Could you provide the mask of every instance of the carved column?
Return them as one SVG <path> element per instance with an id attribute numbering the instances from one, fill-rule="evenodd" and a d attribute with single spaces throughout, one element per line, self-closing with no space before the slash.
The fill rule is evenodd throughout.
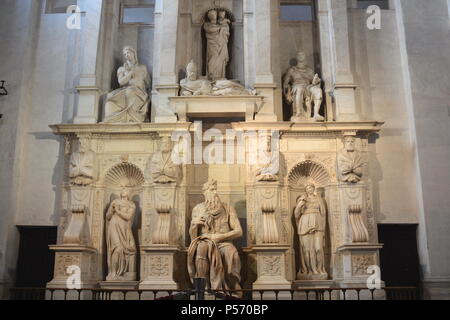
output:
<path id="1" fill-rule="evenodd" d="M 67 288 L 72 289 L 93 288 L 97 286 L 97 250 L 92 247 L 92 242 L 89 233 L 87 223 L 87 208 L 83 205 L 73 205 L 71 212 L 71 219 L 64 235 L 62 244 L 49 246 L 50 250 L 55 251 L 55 258 L 54 277 L 52 281 L 47 284 L 47 288 Z"/>
<path id="2" fill-rule="evenodd" d="M 252 205 L 256 210 L 254 214 L 252 223 L 256 231 L 255 238 L 255 243 L 251 245 L 250 252 L 256 255 L 256 269 L 257 279 L 252 286 L 254 290 L 265 289 L 291 289 L 291 284 L 288 280 L 288 271 L 286 259 L 286 254 L 290 246 L 282 243 L 281 231 L 280 228 L 282 223 L 280 213 L 280 202 L 281 188 L 278 182 L 258 182 L 252 187 L 254 196 Z M 274 296 L 265 296 L 266 299 L 274 298 Z M 282 294 L 279 298 L 283 298 Z"/>
<path id="3" fill-rule="evenodd" d="M 342 273 L 334 275 L 340 280 L 340 285 L 344 287 L 359 286 L 366 287 L 366 281 L 370 273 L 368 273 L 368 267 L 374 265 L 379 267 L 379 251 L 383 246 L 377 242 L 375 237 L 370 238 L 366 225 L 366 219 L 363 213 L 367 207 L 367 188 L 364 183 L 352 184 L 345 184 L 341 183 L 339 186 L 339 199 L 342 231 L 340 230 L 343 236 L 342 243 L 337 249 L 339 256 L 338 262 L 341 266 Z"/>
<path id="4" fill-rule="evenodd" d="M 255 117 L 255 121 L 275 121 L 282 120 L 281 89 L 281 77 L 279 51 L 279 0 L 244 0 L 244 49 L 246 72 L 246 85 L 254 87 L 265 100 L 264 104 Z"/>
<path id="5" fill-rule="evenodd" d="M 176 225 L 177 207 L 177 194 L 178 188 L 175 183 L 165 185 L 156 184 L 151 187 L 154 197 L 154 202 L 152 210 L 152 221 L 154 226 L 151 230 L 151 243 L 146 242 L 141 248 L 141 282 L 139 286 L 140 289 L 170 289 L 175 290 L 179 288 L 174 279 L 176 260 L 180 250 L 180 244 L 178 240 Z M 146 228 L 145 232 L 150 232 Z M 148 223 L 143 221 L 146 225 Z"/>
<path id="6" fill-rule="evenodd" d="M 169 97 L 177 96 L 179 91 L 176 59 L 178 26 L 179 20 L 179 0 L 164 1 L 162 0 L 156 0 L 155 5 L 155 39 L 154 44 L 155 48 L 154 59 L 152 105 L 152 121 L 162 123 L 173 122 L 177 122 L 177 118 L 173 109 L 169 102 Z"/>
<path id="7" fill-rule="evenodd" d="M 331 106 L 330 95 L 334 96 L 336 110 L 335 117 L 337 121 L 353 121 L 360 120 L 359 112 L 356 104 L 355 93 L 356 85 L 354 80 L 354 76 L 351 69 L 348 25 L 347 4 L 347 0 L 318 0 L 318 20 L 320 35 L 323 77 L 327 94 L 327 105 Z M 328 115 L 333 114 L 332 110 L 328 110 Z M 333 120 L 329 117 L 328 120 Z"/>
<path id="8" fill-rule="evenodd" d="M 97 77 L 98 65 L 98 55 L 100 38 L 101 20 L 103 5 L 103 0 L 81 0 L 77 2 L 82 12 L 85 12 L 83 17 L 81 30 L 79 30 L 80 50 L 79 56 L 81 73 L 79 77 L 79 82 L 76 88 L 79 95 L 75 106 L 76 114 L 73 122 L 77 124 L 90 123 L 97 123 L 99 112 L 99 85 Z"/>
<path id="9" fill-rule="evenodd" d="M 73 136 L 66 136 L 65 156 L 70 168 L 68 180 L 62 186 L 64 195 L 62 211 L 66 212 L 65 223 L 59 223 L 59 239 L 57 244 L 49 247 L 55 252 L 54 279 L 47 284 L 47 288 L 69 288 L 76 289 L 97 287 L 98 278 L 99 253 L 92 240 L 92 226 L 93 206 L 93 184 L 96 178 L 95 159 L 95 154 L 91 149 L 91 136 L 78 134 L 78 148 L 74 147 Z M 80 150 L 82 144 L 86 149 Z"/>

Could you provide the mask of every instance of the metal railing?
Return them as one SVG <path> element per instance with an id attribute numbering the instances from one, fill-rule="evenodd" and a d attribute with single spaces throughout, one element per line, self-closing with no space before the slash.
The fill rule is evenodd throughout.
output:
<path id="1" fill-rule="evenodd" d="M 216 291 L 201 289 L 176 290 L 158 289 L 146 290 L 134 289 L 130 290 L 120 289 L 103 289 L 99 288 L 79 289 L 57 288 L 10 288 L 10 300 L 385 300 L 420 300 L 419 288 L 413 287 L 388 287 L 381 289 L 351 288 L 329 288 L 325 289 L 309 288 L 305 288 L 293 290 L 259 290 L 247 289 L 228 291 Z"/>

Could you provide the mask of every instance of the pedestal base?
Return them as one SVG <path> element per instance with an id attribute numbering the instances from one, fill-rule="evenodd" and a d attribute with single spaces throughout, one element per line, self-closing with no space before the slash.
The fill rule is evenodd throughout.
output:
<path id="1" fill-rule="evenodd" d="M 88 300 L 92 299 L 92 292 L 87 290 L 82 292 L 80 296 L 77 290 L 82 289 L 93 289 L 98 287 L 97 270 L 97 250 L 91 247 L 76 245 L 56 245 L 48 247 L 55 252 L 55 257 L 54 278 L 47 285 L 46 299 L 51 300 Z"/>
<path id="2" fill-rule="evenodd" d="M 339 293 L 327 291 L 328 289 L 332 288 L 334 284 L 333 280 L 298 280 L 293 282 L 292 287 L 294 291 L 294 300 L 330 300 L 330 294 L 331 294 L 331 300 L 338 299 Z"/>
<path id="3" fill-rule="evenodd" d="M 328 274 L 303 274 L 299 272 L 297 275 L 296 279 L 300 281 L 320 281 L 327 280 L 328 278 Z"/>
<path id="4" fill-rule="evenodd" d="M 293 290 L 317 289 L 328 289 L 332 288 L 334 284 L 334 280 L 305 280 L 307 281 L 301 280 L 297 280 L 293 282 L 292 287 Z"/>
<path id="5" fill-rule="evenodd" d="M 386 297 L 383 289 L 385 286 L 383 281 L 381 281 L 381 272 L 379 266 L 379 251 L 383 246 L 382 244 L 360 243 L 356 243 L 338 247 L 337 250 L 341 255 L 343 267 L 343 278 L 339 280 L 339 288 L 348 289 L 345 293 L 345 300 L 354 300 L 358 299 L 363 300 L 384 300 Z M 342 300 L 344 294 L 341 292 Z M 370 292 L 372 288 L 374 291 Z"/>
<path id="6" fill-rule="evenodd" d="M 123 281 L 117 280 L 119 281 L 103 281 L 99 282 L 99 284 L 101 289 L 114 290 L 133 290 L 137 289 L 139 282 L 137 281 Z"/>
<path id="7" fill-rule="evenodd" d="M 252 284 L 253 290 L 272 290 L 270 291 L 264 292 L 262 299 L 267 300 L 271 300 L 276 299 L 280 300 L 287 299 L 291 299 L 290 289 L 291 291 L 291 283 L 287 279 L 285 256 L 286 252 L 289 248 L 288 246 L 278 245 L 261 245 L 252 247 L 252 251 L 256 253 L 257 267 L 257 280 Z M 255 292 L 253 298 L 257 300 L 261 299 L 261 293 Z"/>
<path id="8" fill-rule="evenodd" d="M 179 285 L 174 279 L 174 273 L 176 262 L 176 256 L 180 251 L 177 246 L 167 246 L 163 245 L 159 246 L 156 245 L 152 246 L 141 247 L 141 278 L 142 280 L 139 285 L 139 289 L 148 290 L 179 290 Z"/>
<path id="9" fill-rule="evenodd" d="M 252 96 L 201 96 L 179 97 L 173 97 L 169 98 L 172 107 L 178 116 L 178 121 L 185 122 L 189 120 L 189 117 L 202 118 L 238 117 L 245 118 L 245 122 L 254 121 L 255 114 L 263 102 L 263 98 L 258 96 Z"/>
<path id="10" fill-rule="evenodd" d="M 97 250 L 94 248 L 86 246 L 72 245 L 56 245 L 48 247 L 55 252 L 55 257 L 54 278 L 47 284 L 47 288 L 58 289 L 66 288 L 71 289 L 96 288 L 98 279 L 96 279 L 97 271 Z"/>

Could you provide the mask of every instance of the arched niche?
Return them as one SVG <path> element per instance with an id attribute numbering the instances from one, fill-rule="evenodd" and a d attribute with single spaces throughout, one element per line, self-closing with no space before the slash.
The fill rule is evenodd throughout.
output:
<path id="1" fill-rule="evenodd" d="M 136 204 L 136 211 L 132 227 L 134 237 L 137 248 L 139 247 L 141 230 L 143 195 L 143 185 L 145 181 L 144 175 L 141 169 L 134 164 L 128 162 L 124 162 L 114 166 L 107 171 L 103 179 L 104 195 L 104 203 L 103 218 L 105 222 L 103 233 L 103 238 L 106 239 L 106 214 L 112 201 L 120 197 L 121 191 L 125 188 L 129 190 L 130 200 Z M 102 258 L 103 260 L 103 278 L 105 278 L 108 271 L 107 265 L 106 246 L 105 240 L 103 242 L 104 254 Z M 137 255 L 136 266 L 138 276 L 140 273 L 140 256 L 138 251 Z"/>
<path id="2" fill-rule="evenodd" d="M 231 21 L 230 30 L 230 34 L 228 42 L 228 49 L 229 61 L 226 70 L 226 79 L 235 79 L 234 69 L 233 71 L 234 50 L 233 50 L 235 43 L 235 29 L 233 24 L 236 20 L 234 15 L 228 8 L 222 7 L 210 7 L 202 14 L 201 25 L 202 55 L 202 75 L 208 76 L 206 72 L 207 68 L 207 42 L 206 33 L 203 27 L 204 23 L 209 21 L 208 15 L 209 11 L 214 10 L 218 12 L 223 11 L 226 13 L 226 19 L 229 19 Z"/>
<path id="3" fill-rule="evenodd" d="M 294 190 L 304 191 L 304 188 L 307 182 L 313 182 L 316 186 L 317 189 L 323 189 L 329 184 L 331 180 L 330 175 L 327 169 L 321 164 L 317 162 L 310 160 L 306 160 L 294 166 L 289 173 L 288 178 L 289 187 Z"/>
<path id="4" fill-rule="evenodd" d="M 324 198 L 326 199 L 327 188 L 331 183 L 331 176 L 328 170 L 321 163 L 311 160 L 305 160 L 294 166 L 290 171 L 288 176 L 289 196 L 289 205 L 291 216 L 291 224 L 292 222 L 294 232 L 292 238 L 295 255 L 295 275 L 299 269 L 299 241 L 297 231 L 297 227 L 293 212 L 297 203 L 297 199 L 304 193 L 306 184 L 312 182 L 316 187 L 316 192 Z M 326 269 L 330 278 L 332 273 L 330 269 L 331 261 L 331 251 L 329 213 L 328 211 L 327 225 L 325 233 L 326 237 L 325 244 L 325 263 Z"/>

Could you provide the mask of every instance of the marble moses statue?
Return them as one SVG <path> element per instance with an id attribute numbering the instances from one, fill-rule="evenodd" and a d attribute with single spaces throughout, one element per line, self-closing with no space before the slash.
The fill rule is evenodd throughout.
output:
<path id="1" fill-rule="evenodd" d="M 126 123 L 133 122 L 140 123 L 145 121 L 147 115 L 149 103 L 149 96 L 147 91 L 150 86 L 150 78 L 147 67 L 138 63 L 137 53 L 133 48 L 128 46 L 123 49 L 123 55 L 126 62 L 118 69 L 117 76 L 121 88 L 113 91 L 107 95 L 105 106 L 105 116 L 104 123 Z"/>
<path id="2" fill-rule="evenodd" d="M 325 257 L 324 253 L 326 220 L 326 206 L 325 201 L 321 196 L 316 193 L 315 184 L 309 183 L 306 186 L 306 194 L 299 197 L 294 213 L 299 237 L 300 247 L 300 270 L 297 275 L 297 280 L 326 280 L 328 275 L 325 269 Z"/>
<path id="3" fill-rule="evenodd" d="M 228 290 L 241 290 L 240 282 L 241 280 L 240 272 L 241 268 L 241 263 L 238 252 L 232 241 L 242 236 L 243 232 L 238 218 L 234 208 L 222 202 L 217 192 L 217 182 L 213 180 L 206 183 L 203 187 L 203 193 L 206 200 L 202 203 L 197 205 L 192 212 L 192 219 L 189 232 L 190 232 L 191 242 L 188 252 L 188 269 L 191 280 L 195 278 L 206 278 L 207 288 L 217 291 Z M 235 296 L 242 296 L 238 291 Z"/>
<path id="4" fill-rule="evenodd" d="M 313 70 L 306 65 L 304 52 L 300 51 L 297 56 L 297 64 L 288 69 L 283 81 L 283 92 L 288 103 L 292 105 L 293 115 L 291 121 L 295 122 L 306 121 L 323 121 L 326 119 L 319 114 L 323 99 L 323 95 L 321 87 L 322 80 L 319 77 Z M 313 104 L 314 106 L 314 110 L 312 110 Z"/>
<path id="5" fill-rule="evenodd" d="M 136 280 L 136 246 L 132 230 L 132 226 L 136 209 L 136 205 L 130 199 L 129 190 L 123 189 L 120 194 L 120 198 L 112 201 L 106 215 L 106 219 L 107 223 L 106 230 L 107 260 L 108 270 L 107 281 L 132 281 Z"/>

